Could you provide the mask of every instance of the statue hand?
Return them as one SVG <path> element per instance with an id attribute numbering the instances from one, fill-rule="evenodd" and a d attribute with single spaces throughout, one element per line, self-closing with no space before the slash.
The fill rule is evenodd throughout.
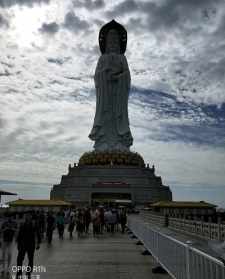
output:
<path id="1" fill-rule="evenodd" d="M 105 70 L 107 74 L 107 79 L 110 80 L 117 80 L 118 79 L 120 74 L 122 73 L 117 71 L 112 71 L 112 69 L 105 69 Z"/>
<path id="2" fill-rule="evenodd" d="M 111 76 L 111 80 L 118 80 L 119 76 L 118 77 L 118 73 L 112 73 Z"/>
<path id="3" fill-rule="evenodd" d="M 113 72 L 112 71 L 112 67 L 111 66 L 107 66 L 102 70 L 105 71 L 107 73 Z"/>
<path id="4" fill-rule="evenodd" d="M 115 73 L 110 69 L 108 70 L 106 70 L 107 78 L 107 80 L 111 81 L 109 80 L 115 80 Z"/>

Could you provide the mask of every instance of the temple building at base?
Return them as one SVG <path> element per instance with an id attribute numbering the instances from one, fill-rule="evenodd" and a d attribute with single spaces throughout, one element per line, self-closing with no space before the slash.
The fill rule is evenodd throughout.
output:
<path id="1" fill-rule="evenodd" d="M 19 200 L 12 201 L 8 203 L 9 207 L 9 211 L 12 212 L 14 211 L 19 212 L 35 210 L 51 211 L 57 211 L 71 207 L 71 203 L 60 200 L 39 200 L 17 199 Z"/>
<path id="2" fill-rule="evenodd" d="M 133 152 L 133 156 L 136 157 L 136 162 L 133 158 L 132 164 L 129 165 L 129 160 L 124 152 L 123 155 L 125 159 L 121 159 L 120 164 L 116 164 L 120 159 L 114 159 L 114 165 L 112 162 L 109 154 L 105 154 L 104 158 L 108 158 L 111 163 L 107 164 L 107 159 L 102 159 L 96 160 L 92 165 L 91 154 L 87 154 L 82 156 L 78 164 L 75 164 L 73 167 L 69 166 L 68 174 L 62 176 L 60 184 L 54 186 L 51 192 L 51 199 L 59 199 L 71 202 L 75 204 L 90 205 L 96 202 L 102 204 L 110 202 L 138 205 L 143 205 L 150 202 L 163 201 L 161 200 L 168 201 L 172 200 L 172 194 L 168 186 L 163 186 L 161 176 L 155 175 L 155 168 L 144 164 L 140 156 Z M 89 156 L 89 163 L 87 158 L 83 158 Z M 124 165 L 122 160 L 125 160 Z"/>
<path id="3" fill-rule="evenodd" d="M 154 213 L 158 213 L 161 215 L 168 215 L 169 217 L 185 219 L 187 218 L 196 220 L 200 220 L 207 221 L 215 217 L 216 213 L 216 205 L 203 201 L 197 201 L 199 202 L 193 201 L 160 201 L 149 205 L 149 209 L 151 209 L 153 214 Z"/>

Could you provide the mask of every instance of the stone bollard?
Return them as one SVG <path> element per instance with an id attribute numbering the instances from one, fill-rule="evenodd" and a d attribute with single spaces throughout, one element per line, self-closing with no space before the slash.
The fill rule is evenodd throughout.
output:
<path id="1" fill-rule="evenodd" d="M 163 267 L 159 265 L 160 266 L 157 266 L 153 268 L 152 269 L 152 273 L 157 274 L 167 274 L 168 273 Z"/>
<path id="2" fill-rule="evenodd" d="M 141 252 L 142 255 L 147 256 L 147 255 L 152 256 L 151 252 L 149 250 L 145 249 L 145 250 Z"/>

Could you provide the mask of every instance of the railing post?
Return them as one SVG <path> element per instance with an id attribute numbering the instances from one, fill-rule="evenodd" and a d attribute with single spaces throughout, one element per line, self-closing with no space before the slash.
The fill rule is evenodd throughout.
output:
<path id="1" fill-rule="evenodd" d="M 217 234 L 217 236 L 219 241 L 223 240 L 222 239 L 221 234 L 221 225 L 220 221 L 217 225 L 218 236 Z"/>
<path id="2" fill-rule="evenodd" d="M 190 249 L 189 244 L 186 244 L 186 279 L 191 279 L 190 270 Z"/>
<path id="3" fill-rule="evenodd" d="M 208 237 L 211 241 L 212 239 L 212 231 L 213 233 L 212 223 L 208 223 L 208 233 L 209 233 Z"/>

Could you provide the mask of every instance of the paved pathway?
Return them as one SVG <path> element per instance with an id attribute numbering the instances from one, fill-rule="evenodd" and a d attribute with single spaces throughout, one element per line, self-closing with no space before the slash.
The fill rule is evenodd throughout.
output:
<path id="1" fill-rule="evenodd" d="M 152 274 L 152 267 L 157 265 L 151 256 L 144 256 L 140 254 L 144 247 L 136 245 L 137 240 L 130 239 L 127 234 L 115 233 L 114 235 L 106 234 L 95 238 L 91 235 L 79 239 L 75 236 L 73 240 L 69 240 L 67 232 L 64 240 L 59 241 L 55 234 L 52 246 L 50 247 L 45 243 L 43 243 L 40 250 L 36 252 L 35 261 L 35 265 L 46 267 L 46 272 L 42 272 L 32 273 L 35 275 L 32 279 L 118 279 L 171 279 L 169 275 Z M 15 259 L 13 261 L 15 264 Z"/>

